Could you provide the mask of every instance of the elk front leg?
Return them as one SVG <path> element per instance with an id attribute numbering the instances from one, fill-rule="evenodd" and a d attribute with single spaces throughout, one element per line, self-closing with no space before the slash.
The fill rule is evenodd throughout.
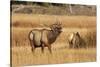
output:
<path id="1" fill-rule="evenodd" d="M 48 45 L 48 49 L 50 53 L 52 53 L 51 49 L 51 45 Z"/>

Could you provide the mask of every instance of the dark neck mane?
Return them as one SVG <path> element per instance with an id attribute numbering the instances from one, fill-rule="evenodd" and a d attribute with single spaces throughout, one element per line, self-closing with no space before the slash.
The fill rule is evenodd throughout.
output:
<path id="1" fill-rule="evenodd" d="M 55 41 L 57 37 L 57 35 L 58 37 L 60 33 L 57 31 L 50 30 L 48 34 L 48 38 L 49 44 L 52 44 L 54 41 L 55 43 Z"/>

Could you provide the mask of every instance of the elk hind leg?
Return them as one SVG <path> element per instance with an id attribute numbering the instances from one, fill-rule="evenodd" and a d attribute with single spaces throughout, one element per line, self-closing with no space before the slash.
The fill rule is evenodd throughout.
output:
<path id="1" fill-rule="evenodd" d="M 42 49 L 42 53 L 44 53 L 44 44 L 42 44 L 41 51 Z"/>
<path id="2" fill-rule="evenodd" d="M 32 40 L 30 40 L 31 50 L 34 54 L 35 48 L 34 44 Z"/>

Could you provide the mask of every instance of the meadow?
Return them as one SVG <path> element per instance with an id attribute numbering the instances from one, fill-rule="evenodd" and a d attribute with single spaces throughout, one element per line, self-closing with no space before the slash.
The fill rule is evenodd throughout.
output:
<path id="1" fill-rule="evenodd" d="M 12 14 L 11 18 L 11 34 L 12 32 L 11 39 L 11 54 L 12 66 L 17 66 L 21 65 L 21 66 L 25 65 L 29 65 L 46 64 L 50 64 L 67 63 L 85 62 L 92 62 L 96 61 L 96 17 L 94 16 L 75 16 L 57 15 L 50 15 L 32 14 Z M 60 21 L 62 24 L 63 29 L 61 30 L 63 31 L 59 37 L 57 39 L 52 45 L 52 53 L 51 55 L 46 47 L 45 48 L 44 53 L 42 53 L 40 48 L 37 48 L 35 51 L 35 53 L 32 53 L 31 50 L 30 44 L 28 38 L 28 34 L 31 30 L 36 28 L 40 29 L 44 28 L 48 29 L 50 28 L 48 26 L 54 23 L 57 21 Z M 87 48 L 74 49 L 70 49 L 69 47 L 68 40 L 69 33 L 70 35 L 73 32 L 77 32 L 75 31 L 79 32 L 80 36 L 85 40 Z M 47 26 L 44 25 L 49 25 Z"/>

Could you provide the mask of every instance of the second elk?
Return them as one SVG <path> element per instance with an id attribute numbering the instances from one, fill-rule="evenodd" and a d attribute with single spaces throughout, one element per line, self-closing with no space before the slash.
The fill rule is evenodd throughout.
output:
<path id="1" fill-rule="evenodd" d="M 69 45 L 69 48 L 79 48 L 86 47 L 86 43 L 85 42 L 80 35 L 79 32 L 73 32 L 69 37 L 68 41 Z"/>

